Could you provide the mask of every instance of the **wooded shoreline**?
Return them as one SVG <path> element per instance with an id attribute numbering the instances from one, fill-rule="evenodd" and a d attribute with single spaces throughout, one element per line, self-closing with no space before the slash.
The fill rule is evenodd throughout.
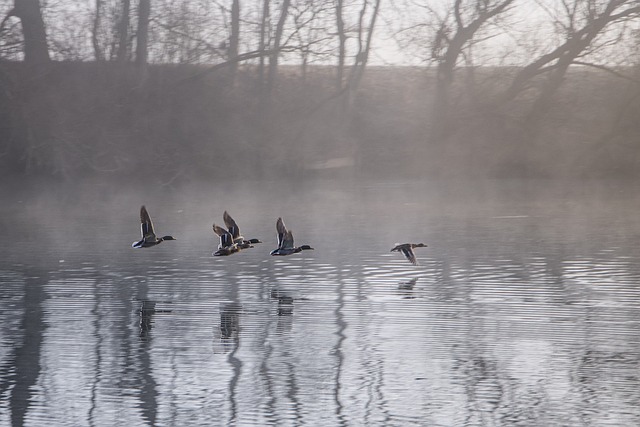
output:
<path id="1" fill-rule="evenodd" d="M 149 65 L 142 74 L 134 65 L 100 62 L 52 62 L 43 69 L 20 62 L 1 62 L 0 67 L 1 175 L 73 179 L 91 175 L 111 179 L 146 177 L 163 181 L 276 177 L 310 177 L 340 174 L 356 176 L 521 177 L 638 177 L 640 173 L 639 137 L 636 118 L 640 112 L 637 85 L 602 71 L 575 67 L 544 116 L 533 125 L 524 114 L 529 104 L 526 94 L 506 104 L 498 102 L 502 79 L 518 70 L 507 68 L 473 68 L 473 82 L 462 78 L 453 86 L 451 119 L 446 133 L 434 133 L 433 114 L 435 78 L 433 69 L 410 67 L 368 67 L 356 92 L 336 92 L 332 67 L 312 67 L 303 76 L 296 67 L 282 66 L 276 86 L 266 96 L 259 86 L 253 67 L 240 67 L 231 82 L 224 67 L 210 72 L 206 66 L 174 65 Z"/>

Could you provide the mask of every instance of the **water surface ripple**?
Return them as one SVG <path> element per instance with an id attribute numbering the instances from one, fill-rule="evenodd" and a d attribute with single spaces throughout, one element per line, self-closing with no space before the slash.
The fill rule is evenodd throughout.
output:
<path id="1" fill-rule="evenodd" d="M 563 189 L 529 183 L 495 182 L 471 191 L 460 185 L 445 189 L 427 182 L 341 185 L 328 181 L 284 189 L 265 183 L 207 189 L 210 202 L 193 205 L 195 189 L 172 192 L 162 205 L 140 200 L 136 193 L 114 193 L 79 210 L 68 201 L 86 196 L 62 194 L 13 197 L 3 209 L 2 231 L 14 245 L 0 248 L 0 425 L 104 426 L 123 425 L 186 426 L 321 426 L 423 426 L 640 425 L 640 289 L 638 200 L 629 197 L 625 186 L 585 188 L 571 196 Z M 265 242 L 229 257 L 211 257 L 217 241 L 210 228 L 228 208 L 247 234 Z M 129 247 L 138 235 L 137 210 L 145 202 L 158 228 L 179 238 L 156 247 L 137 251 Z M 317 249 L 286 257 L 269 257 L 275 246 L 275 217 L 282 215 L 299 244 L 308 243 Z M 420 265 L 412 266 L 400 254 L 388 252 L 395 242 L 423 241 L 430 246 L 416 250 Z"/>

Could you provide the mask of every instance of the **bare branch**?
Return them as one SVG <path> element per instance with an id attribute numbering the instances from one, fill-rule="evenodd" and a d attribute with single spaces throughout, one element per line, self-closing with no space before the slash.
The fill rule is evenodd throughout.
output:
<path id="1" fill-rule="evenodd" d="M 593 68 L 601 70 L 611 74 L 617 77 L 634 83 L 640 85 L 640 80 L 623 74 L 618 72 L 611 68 L 603 65 L 588 62 L 578 61 L 573 61 L 573 65 L 579 65 Z"/>

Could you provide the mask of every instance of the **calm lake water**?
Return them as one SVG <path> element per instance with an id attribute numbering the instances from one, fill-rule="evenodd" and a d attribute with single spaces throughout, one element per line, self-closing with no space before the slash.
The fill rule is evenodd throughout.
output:
<path id="1" fill-rule="evenodd" d="M 3 192 L 0 215 L 0 425 L 29 426 L 268 426 L 640 426 L 640 198 L 635 183 L 560 183 L 552 181 L 432 182 L 345 182 L 325 180 L 292 184 L 261 182 L 150 189 L 151 193 L 92 184 Z M 211 223 L 222 224 L 222 211 L 229 210 L 246 237 L 259 237 L 264 243 L 228 257 L 211 257 L 218 242 Z M 139 207 L 145 203 L 160 235 L 171 234 L 178 239 L 147 249 L 131 249 L 131 243 L 139 239 Z M 268 256 L 276 244 L 275 220 L 281 215 L 299 243 L 316 248 L 284 258 Z M 417 249 L 418 267 L 389 250 L 396 242 L 426 242 L 430 247 Z"/>

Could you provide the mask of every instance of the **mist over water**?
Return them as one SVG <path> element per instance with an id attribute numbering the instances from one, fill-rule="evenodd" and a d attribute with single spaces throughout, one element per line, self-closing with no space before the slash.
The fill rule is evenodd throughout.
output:
<path id="1" fill-rule="evenodd" d="M 139 188 L 92 183 L 1 190 L 0 229 L 5 242 L 0 250 L 0 425 L 431 425 L 438 426 L 515 425 L 635 425 L 640 424 L 638 364 L 640 360 L 639 216 L 634 184 L 616 181 L 566 182 L 541 180 L 445 181 L 368 181 L 327 179 L 298 181 L 250 181 Z M 234 217 L 246 238 L 258 237 L 263 243 L 228 257 L 212 257 L 218 243 L 211 224 L 221 224 L 224 209 Z M 316 249 L 287 257 L 268 256 L 276 246 L 275 220 L 281 215 L 294 235 L 296 245 L 308 244 Z M 150 249 L 131 249 L 140 234 L 139 207 L 145 204 L 159 235 L 171 234 L 177 238 Z M 402 242 L 424 242 L 430 246 L 416 249 L 417 267 L 389 249 Z"/>
<path id="2" fill-rule="evenodd" d="M 640 426 L 639 200 L 633 180 L 639 177 L 638 1 L 487 0 L 407 2 L 209 2 L 95 1 L 78 8 L 76 2 L 0 1 L 6 8 L 0 28 L 0 319 L 0 426 L 477 426 Z M 227 257 L 218 243 L 225 210 L 237 220 L 243 235 L 263 242 Z M 276 230 L 290 243 L 279 216 L 293 232 L 300 253 L 275 258 Z M 148 210 L 163 241 L 151 237 L 132 248 L 149 227 Z M 390 250 L 400 244 L 410 261 Z"/>

